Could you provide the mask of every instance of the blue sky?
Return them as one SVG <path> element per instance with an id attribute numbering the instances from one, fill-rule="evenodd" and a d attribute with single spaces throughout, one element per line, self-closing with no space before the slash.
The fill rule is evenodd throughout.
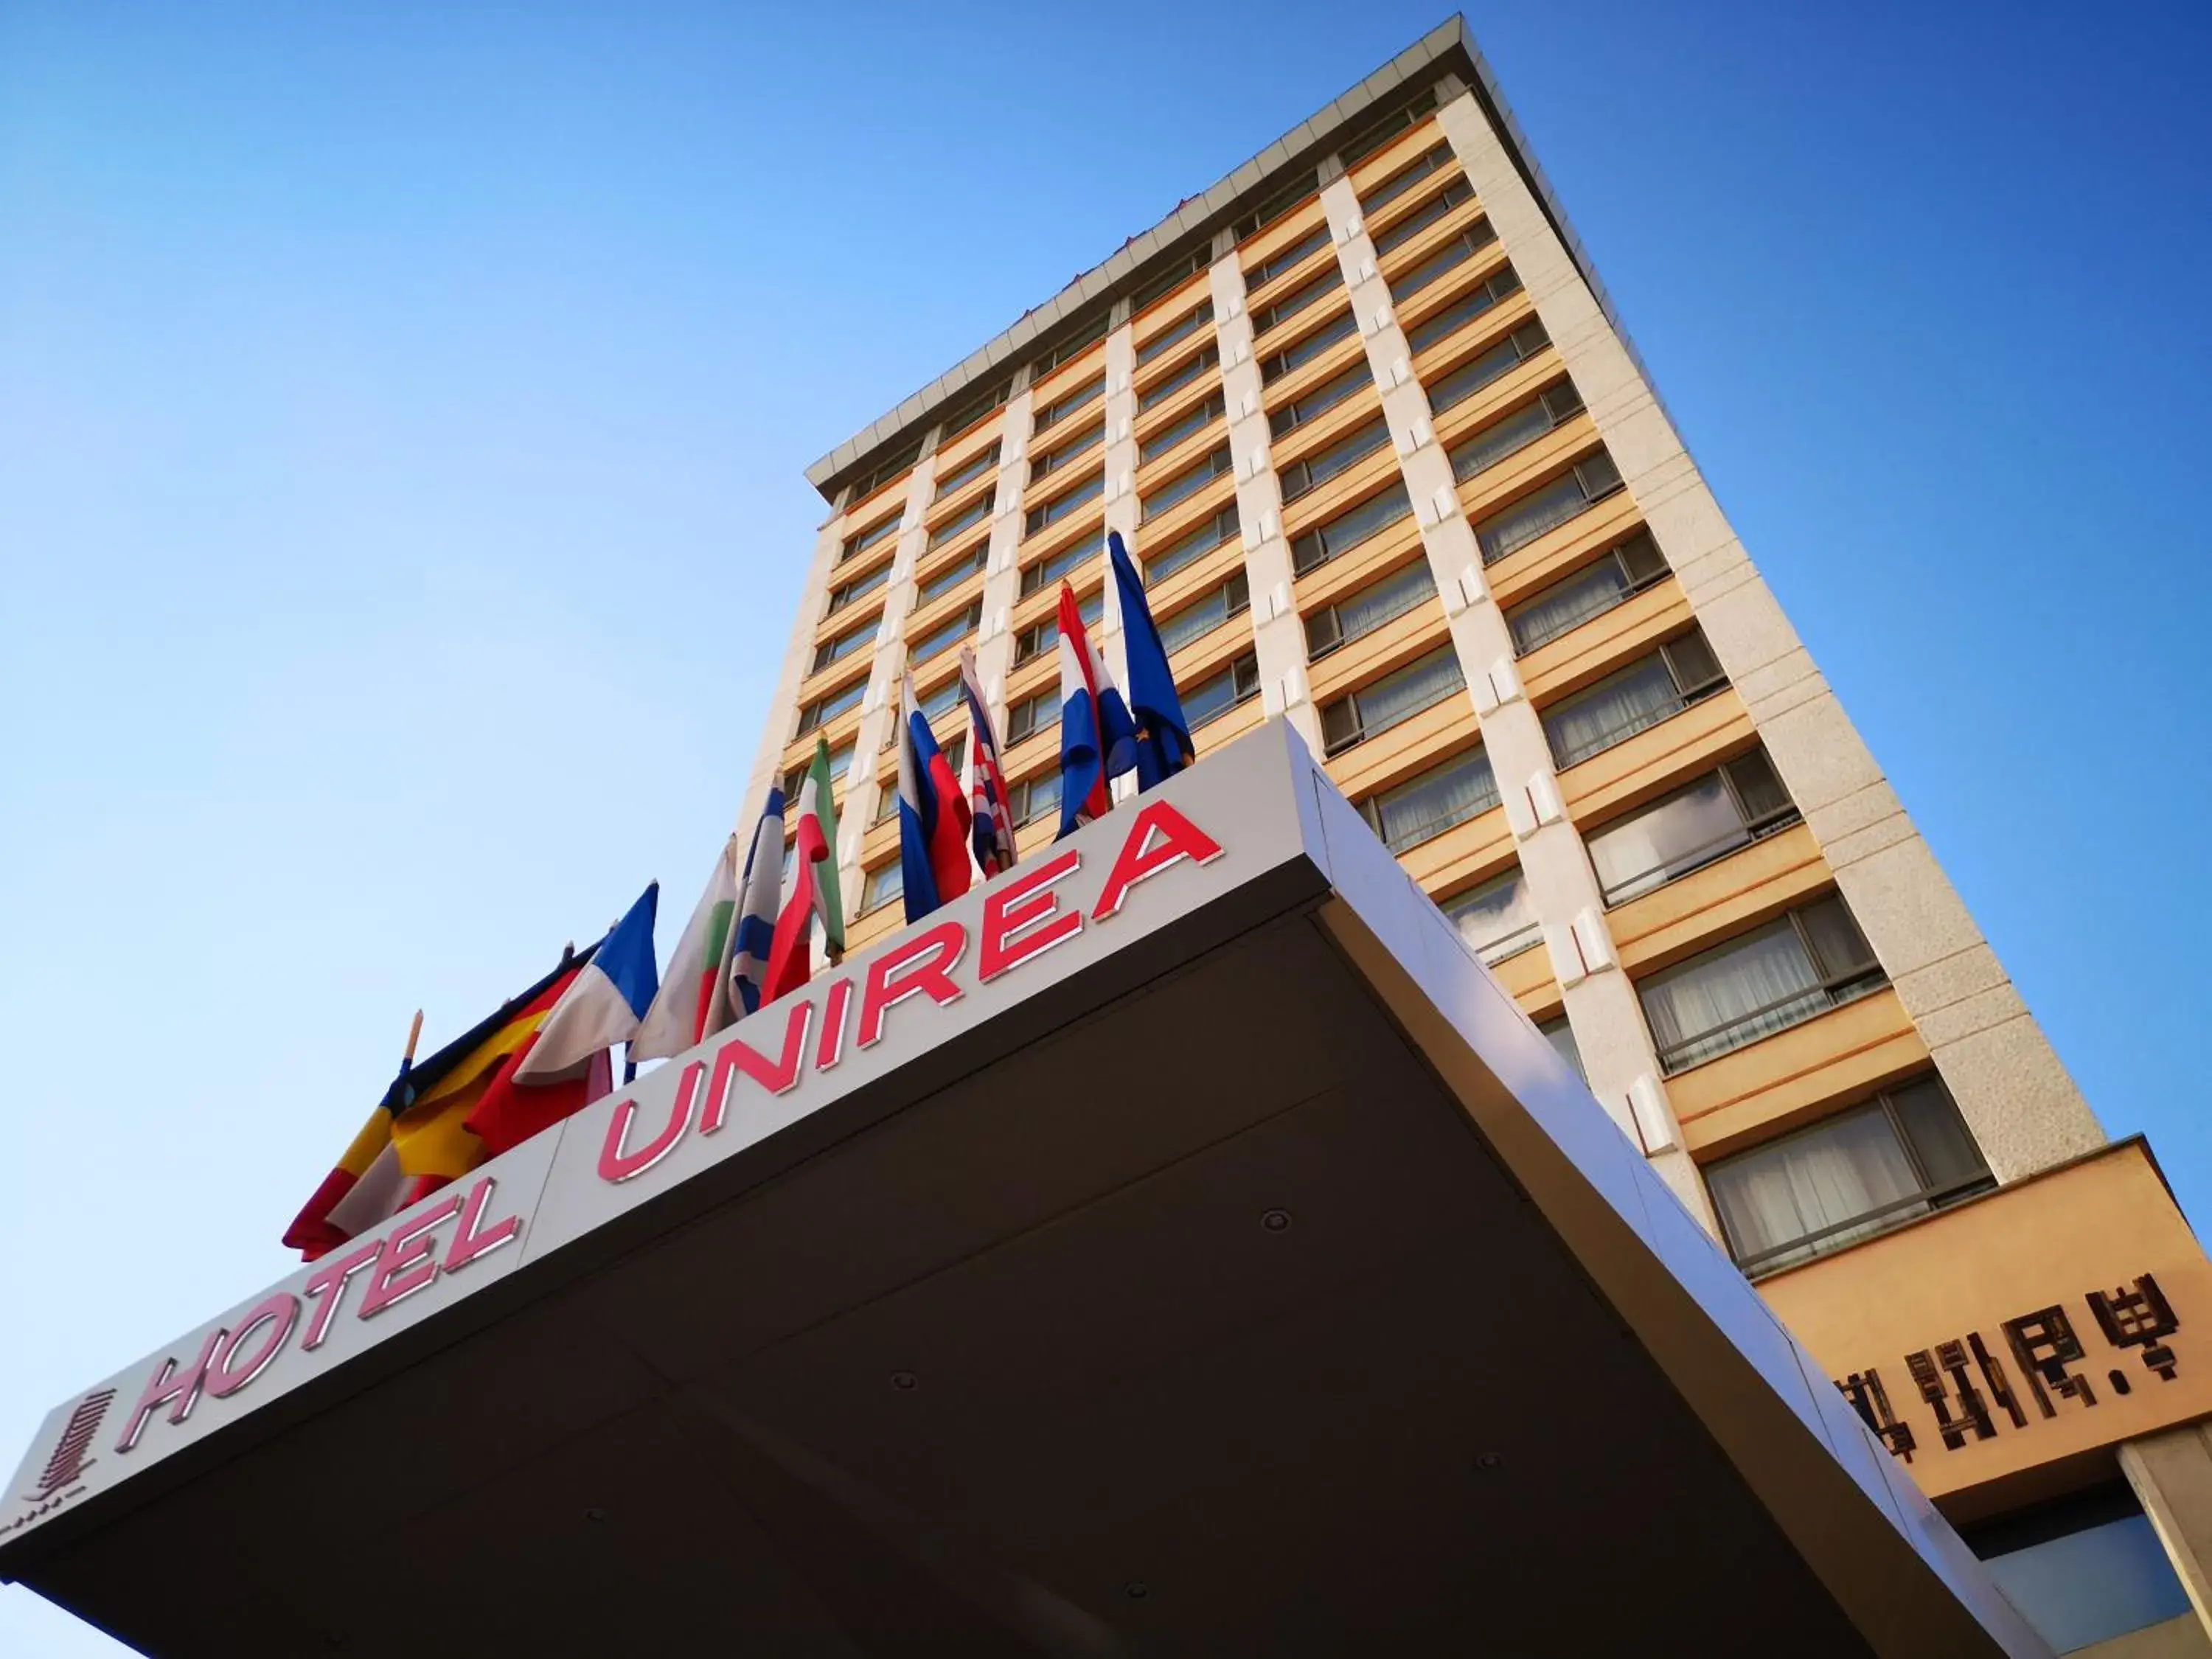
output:
<path id="1" fill-rule="evenodd" d="M 91 8 L 18 2 L 0 15 L 0 897 L 17 942 L 0 967 L 22 1058 L 0 1149 L 0 1462 L 9 1464 L 49 1404 L 283 1271 L 277 1233 L 382 1085 L 417 1005 L 433 1043 L 465 1025 L 663 878 L 666 948 L 736 811 L 821 509 L 804 465 L 1432 27 L 1442 11 L 1406 5 L 933 9 L 883 15 L 703 7 Z M 1719 500 L 2111 1131 L 2147 1130 L 2192 1213 L 2212 1212 L 2212 1133 L 2200 1108 L 2207 796 L 2205 472 L 2212 110 L 2195 77 L 2212 39 L 2201 4 L 2136 7 L 2120 28 L 2061 6 L 1550 5 L 1509 0 L 1470 18 Z M 118 1651 L 19 1589 L 0 1592 L 0 1651 L 32 1656 Z"/>

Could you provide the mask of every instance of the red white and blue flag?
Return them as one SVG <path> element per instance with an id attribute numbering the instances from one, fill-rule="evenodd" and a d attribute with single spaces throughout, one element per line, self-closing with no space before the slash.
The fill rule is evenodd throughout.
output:
<path id="1" fill-rule="evenodd" d="M 976 863 L 987 879 L 1014 866 L 1016 856 L 1010 797 L 1000 762 L 1000 746 L 980 684 L 973 650 L 963 647 L 960 654 L 960 678 L 973 733 L 969 744 L 971 836 Z"/>
<path id="2" fill-rule="evenodd" d="M 899 748 L 897 778 L 904 909 L 907 921 L 915 922 L 968 890 L 972 874 L 969 854 L 969 805 L 950 762 L 939 749 L 920 706 L 910 675 L 904 681 L 905 725 Z"/>
<path id="3" fill-rule="evenodd" d="M 1058 605 L 1059 653 L 1063 709 L 1061 726 L 1061 820 L 1057 839 L 1104 815 L 1110 806 L 1108 780 L 1136 767 L 1134 725 L 1103 658 L 1090 641 L 1072 588 L 1063 580 Z"/>

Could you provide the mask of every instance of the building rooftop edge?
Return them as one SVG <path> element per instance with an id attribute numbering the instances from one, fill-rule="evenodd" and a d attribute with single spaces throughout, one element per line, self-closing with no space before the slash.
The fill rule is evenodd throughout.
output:
<path id="1" fill-rule="evenodd" d="M 1448 70 L 1455 57 L 1468 73 L 1473 90 L 1607 318 L 1636 357 L 1582 246 L 1528 149 L 1522 134 L 1462 15 L 1456 14 L 1203 191 L 1186 199 L 1154 226 L 1133 236 L 1103 262 L 1084 273 L 979 349 L 807 467 L 805 477 L 835 506 L 835 483 L 873 453 L 918 428 L 939 409 L 1005 365 L 1012 356 L 1194 234 L 1228 222 L 1239 204 L 1295 163 L 1317 161 L 1345 131 L 1423 70 Z"/>

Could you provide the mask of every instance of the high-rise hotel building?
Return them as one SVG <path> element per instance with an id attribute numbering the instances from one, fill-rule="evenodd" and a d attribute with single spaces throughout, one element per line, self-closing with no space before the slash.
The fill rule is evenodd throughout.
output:
<path id="1" fill-rule="evenodd" d="M 2212 1452 L 2194 1423 L 2212 1407 L 2212 1350 L 2190 1340 L 2212 1312 L 2212 1276 L 2142 1141 L 2108 1140 L 1735 534 L 1668 416 L 1471 37 L 1456 19 L 1424 39 L 831 453 L 808 471 L 829 505 L 745 811 L 827 738 L 841 781 L 841 876 L 855 944 L 901 927 L 892 746 L 898 684 L 908 672 L 947 750 L 963 753 L 959 647 L 972 645 L 1001 731 L 1024 855 L 1055 834 L 1059 753 L 1055 596 L 1065 578 L 1112 659 L 1120 632 L 1103 546 L 1119 530 L 1139 561 L 1201 757 L 1267 719 L 1284 718 L 1700 1222 L 1711 1231 L 2060 1649 L 2205 1653 L 2206 1560 L 2212 1560 Z"/>

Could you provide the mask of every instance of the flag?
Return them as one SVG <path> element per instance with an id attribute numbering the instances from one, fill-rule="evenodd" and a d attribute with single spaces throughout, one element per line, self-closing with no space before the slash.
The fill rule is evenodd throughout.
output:
<path id="1" fill-rule="evenodd" d="M 1059 653 L 1063 709 L 1061 726 L 1061 822 L 1057 839 L 1104 814 L 1109 806 L 1107 780 L 1134 767 L 1134 728 L 1103 659 L 1091 646 L 1072 588 L 1063 580 L 1059 600 Z"/>
<path id="2" fill-rule="evenodd" d="M 1128 681 L 1127 704 L 1134 728 L 1135 766 L 1139 790 L 1149 788 L 1190 764 L 1194 751 L 1166 651 L 1151 613 L 1143 582 L 1117 531 L 1109 536 L 1109 558 L 1119 600 Z"/>
<path id="3" fill-rule="evenodd" d="M 497 1156 L 579 1110 L 611 1089 L 611 1045 L 633 1037 L 659 988 L 653 940 L 659 884 L 649 886 L 596 948 L 528 1041 L 494 1070 L 464 1126 L 483 1143 L 486 1156 Z"/>
<path id="4" fill-rule="evenodd" d="M 960 653 L 960 678 L 972 729 L 969 762 L 972 779 L 970 794 L 972 844 L 977 865 L 988 879 L 1014 866 L 1016 856 L 1010 797 L 1000 763 L 1000 745 L 980 686 L 973 649 L 963 647 Z"/>
<path id="5" fill-rule="evenodd" d="M 730 990 L 740 1018 L 756 1010 L 762 1001 L 781 900 L 781 880 L 785 847 L 785 799 L 780 787 L 771 787 L 747 860 L 741 884 L 738 919 L 728 951 Z"/>
<path id="6" fill-rule="evenodd" d="M 665 975 L 630 1048 L 633 1059 L 667 1058 L 681 1053 L 730 1024 L 732 1018 L 723 968 L 735 911 L 738 886 L 737 836 L 732 833 L 718 856 L 708 883 L 673 952 Z"/>
<path id="7" fill-rule="evenodd" d="M 968 847 L 970 813 L 968 802 L 949 762 L 939 749 L 919 704 L 910 675 L 905 679 L 905 723 L 898 755 L 897 783 L 905 917 L 911 924 L 966 892 L 971 878 Z"/>
<path id="8" fill-rule="evenodd" d="M 428 1189 L 470 1169 L 483 1155 L 482 1143 L 465 1125 L 493 1075 L 524 1048 L 596 948 L 580 954 L 565 954 L 556 969 L 419 1065 L 404 1059 L 398 1073 L 368 1119 L 284 1233 L 283 1243 L 311 1261 L 380 1223 Z"/>
<path id="9" fill-rule="evenodd" d="M 761 1000 L 772 1001 L 805 985 L 811 972 L 811 936 L 814 922 L 822 922 L 827 951 L 834 957 L 842 955 L 844 939 L 841 896 L 837 880 L 833 778 L 826 739 L 817 738 L 817 750 L 800 789 L 795 833 L 793 886 L 776 923 Z"/>

